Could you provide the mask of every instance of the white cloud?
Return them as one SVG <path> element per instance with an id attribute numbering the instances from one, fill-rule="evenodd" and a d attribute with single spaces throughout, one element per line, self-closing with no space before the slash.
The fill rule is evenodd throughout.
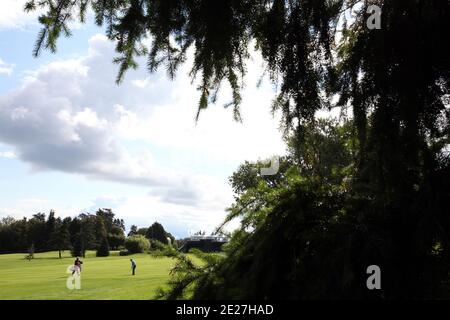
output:
<path id="1" fill-rule="evenodd" d="M 6 158 L 11 159 L 16 158 L 16 154 L 15 156 L 14 152 L 6 151 L 2 152 L 0 152 L 0 158 Z"/>
<path id="2" fill-rule="evenodd" d="M 17 219 L 20 219 L 25 216 L 29 217 L 33 214 L 40 212 L 45 213 L 47 209 L 48 203 L 47 199 L 33 198 L 26 198 L 22 199 L 15 204 L 14 208 L 0 208 L 0 216 L 11 216 Z"/>
<path id="3" fill-rule="evenodd" d="M 62 217 L 66 217 L 70 216 L 73 217 L 83 212 L 79 207 L 73 204 L 66 204 L 56 203 L 45 198 L 40 198 L 37 197 L 33 198 L 24 198 L 16 200 L 13 205 L 5 206 L 0 206 L 0 219 L 4 217 L 9 216 L 13 217 L 17 219 L 21 219 L 24 217 L 30 218 L 33 215 L 39 213 L 45 213 L 47 216 L 51 209 L 55 211 L 57 216 Z"/>
<path id="4" fill-rule="evenodd" d="M 25 3 L 29 0 L 1 0 L 0 21 L 0 29 L 24 29 L 31 26 L 36 26 L 39 24 L 38 20 L 38 16 L 44 12 L 41 8 L 37 8 L 37 10 L 28 13 L 24 11 Z M 74 20 L 69 22 L 70 29 L 79 29 L 83 27 L 78 21 Z M 92 11 L 89 7 L 87 14 L 88 18 L 92 17 Z"/>
<path id="5" fill-rule="evenodd" d="M 73 115 L 67 110 L 63 110 L 58 113 L 58 116 L 70 126 L 84 126 L 92 128 L 105 128 L 108 124 L 107 120 L 103 119 L 99 119 L 97 113 L 89 108 L 85 108 L 83 111 L 77 112 Z"/>
<path id="6" fill-rule="evenodd" d="M 14 66 L 15 65 L 6 63 L 0 58 L 0 75 L 11 75 L 13 72 Z"/>
<path id="7" fill-rule="evenodd" d="M 2 9 L 0 12 L 0 29 L 5 28 L 3 29 L 22 28 L 33 23 L 37 23 L 38 12 L 29 13 L 25 13 L 23 9 L 26 2 L 26 0 L 2 0 L 1 3 Z"/>
<path id="8" fill-rule="evenodd" d="M 149 77 L 144 78 L 146 79 L 137 79 L 132 81 L 132 84 L 139 88 L 145 88 L 151 85 L 151 81 Z"/>

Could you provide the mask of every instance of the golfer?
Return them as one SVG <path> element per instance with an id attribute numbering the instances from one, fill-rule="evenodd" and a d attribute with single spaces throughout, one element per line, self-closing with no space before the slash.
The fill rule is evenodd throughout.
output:
<path id="1" fill-rule="evenodd" d="M 81 271 L 81 265 L 83 262 L 77 257 L 74 263 L 74 265 L 72 275 L 76 274 L 75 273 L 76 271 L 79 275 Z"/>
<path id="2" fill-rule="evenodd" d="M 130 259 L 132 272 L 132 275 L 135 275 L 136 263 L 133 259 Z"/>

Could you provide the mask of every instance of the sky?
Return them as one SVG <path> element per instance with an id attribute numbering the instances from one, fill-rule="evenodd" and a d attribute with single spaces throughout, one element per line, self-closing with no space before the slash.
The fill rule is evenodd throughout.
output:
<path id="1" fill-rule="evenodd" d="M 85 25 L 72 23 L 72 38 L 59 40 L 57 54 L 44 51 L 37 59 L 31 55 L 39 28 L 36 14 L 26 14 L 21 11 L 25 0 L 3 0 L 0 15 L 0 218 L 8 216 L 19 218 L 53 210 L 60 216 L 75 216 L 83 212 L 95 213 L 98 208 L 111 208 L 118 217 L 125 220 L 127 229 L 133 224 L 143 228 L 157 221 L 178 238 L 200 230 L 210 232 L 221 223 L 233 201 L 233 194 L 227 178 L 246 160 L 253 161 L 283 154 L 285 148 L 279 128 L 279 117 L 271 114 L 271 104 L 275 94 L 275 86 L 265 77 L 259 87 L 257 82 L 263 74 L 263 62 L 260 56 L 252 51 L 242 95 L 242 123 L 234 121 L 232 110 L 222 106 L 231 100 L 230 88 L 224 83 L 217 102 L 202 112 L 196 124 L 195 119 L 199 97 L 196 84 L 189 76 L 190 60 L 180 68 L 174 81 L 168 78 L 164 69 L 152 74 L 147 71 L 144 59 L 138 69 L 128 72 L 120 86 L 115 83 L 118 67 L 111 62 L 115 56 L 114 44 L 105 38 L 103 29 L 95 26 L 90 17 Z"/>

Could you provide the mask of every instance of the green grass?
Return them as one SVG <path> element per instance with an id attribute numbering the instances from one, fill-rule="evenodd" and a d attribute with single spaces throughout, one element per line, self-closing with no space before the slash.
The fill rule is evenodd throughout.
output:
<path id="1" fill-rule="evenodd" d="M 62 259 L 57 258 L 57 252 L 37 253 L 32 261 L 24 260 L 25 254 L 6 254 L 0 255 L 0 300 L 9 299 L 55 299 L 59 300 L 72 299 L 80 300 L 85 299 L 154 299 L 157 287 L 164 287 L 169 277 L 169 272 L 175 261 L 168 258 L 155 258 L 148 254 L 137 254 L 129 256 L 119 256 L 117 252 L 112 252 L 110 257 L 95 257 L 95 252 L 88 252 L 83 261 L 81 277 L 81 290 L 69 290 L 66 286 L 66 279 L 71 274 L 66 273 L 67 268 L 74 261 L 69 252 L 65 252 Z M 131 276 L 130 258 L 134 258 L 137 263 L 136 276 Z"/>

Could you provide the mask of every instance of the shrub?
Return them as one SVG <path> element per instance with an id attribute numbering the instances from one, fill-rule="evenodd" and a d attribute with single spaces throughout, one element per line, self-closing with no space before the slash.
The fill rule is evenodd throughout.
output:
<path id="1" fill-rule="evenodd" d="M 141 253 L 149 249 L 150 245 L 149 240 L 144 237 L 145 236 L 139 235 L 134 235 L 136 236 L 131 236 L 126 239 L 125 242 L 125 248 L 131 253 Z"/>
<path id="2" fill-rule="evenodd" d="M 157 240 L 151 239 L 150 240 L 150 250 L 154 251 L 157 250 L 161 251 L 165 250 L 168 245 L 165 244 Z"/>
<path id="3" fill-rule="evenodd" d="M 128 250 L 124 249 L 125 250 L 120 250 L 119 253 L 120 256 L 125 256 L 130 255 L 130 252 Z"/>

